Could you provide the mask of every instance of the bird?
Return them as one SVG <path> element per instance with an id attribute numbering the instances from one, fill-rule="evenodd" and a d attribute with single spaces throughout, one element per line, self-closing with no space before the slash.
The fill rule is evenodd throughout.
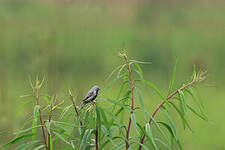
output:
<path id="1" fill-rule="evenodd" d="M 99 86 L 96 85 L 94 86 L 90 89 L 85 97 L 82 101 L 82 104 L 80 105 L 84 105 L 90 102 L 93 102 L 96 98 L 98 94 L 99 89 L 100 90 Z"/>

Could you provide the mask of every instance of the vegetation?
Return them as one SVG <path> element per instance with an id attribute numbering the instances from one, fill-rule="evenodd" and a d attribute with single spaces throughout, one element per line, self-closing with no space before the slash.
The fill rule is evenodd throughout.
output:
<path id="1" fill-rule="evenodd" d="M 197 87 L 206 77 L 206 72 L 201 70 L 197 71 L 195 65 L 193 68 L 193 74 L 191 80 L 177 89 L 174 89 L 174 84 L 176 80 L 177 61 L 174 67 L 168 91 L 168 95 L 165 96 L 159 88 L 151 82 L 145 80 L 141 66 L 143 64 L 149 64 L 149 62 L 144 62 L 130 59 L 124 49 L 119 54 L 124 63 L 112 71 L 107 80 L 111 80 L 106 87 L 102 89 L 98 97 L 95 102 L 88 104 L 82 109 L 80 107 L 80 102 L 68 87 L 68 98 L 72 103 L 68 106 L 63 106 L 65 101 L 59 100 L 56 94 L 51 96 L 47 94 L 42 94 L 42 89 L 45 84 L 45 79 L 41 80 L 37 77 L 35 81 L 30 80 L 30 85 L 32 89 L 32 93 L 22 97 L 27 97 L 32 96 L 34 104 L 33 113 L 33 117 L 24 123 L 24 124 L 16 134 L 15 138 L 0 147 L 2 149 L 17 144 L 16 150 L 22 150 L 32 148 L 36 150 L 43 149 L 50 150 L 57 149 L 60 142 L 64 143 L 63 149 L 71 149 L 84 150 L 94 148 L 97 150 L 107 149 L 109 147 L 114 150 L 121 149 L 146 149 L 166 149 L 171 150 L 177 148 L 182 150 L 182 143 L 179 138 L 177 133 L 176 124 L 174 121 L 175 116 L 170 114 L 173 110 L 180 118 L 184 129 L 189 129 L 192 133 L 193 131 L 187 117 L 190 112 L 204 120 L 208 120 L 204 112 L 202 102 L 199 100 Z M 153 112 L 149 112 L 145 104 L 147 100 L 143 98 L 141 87 L 145 88 L 149 87 L 158 95 L 161 102 L 154 110 Z M 112 93 L 113 97 L 108 97 L 104 94 L 113 87 L 111 86 L 117 86 L 118 93 Z M 156 114 L 164 116 L 164 119 L 157 119 Z M 187 96 L 192 97 L 193 103 L 187 100 Z M 140 112 L 143 116 L 141 120 L 137 117 Z"/>

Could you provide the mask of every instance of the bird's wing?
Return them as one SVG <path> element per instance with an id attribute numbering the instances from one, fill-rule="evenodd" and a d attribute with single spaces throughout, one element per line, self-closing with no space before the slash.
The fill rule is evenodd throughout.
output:
<path id="1" fill-rule="evenodd" d="M 93 91 L 89 91 L 83 100 L 84 101 L 85 101 L 94 96 L 94 92 Z"/>

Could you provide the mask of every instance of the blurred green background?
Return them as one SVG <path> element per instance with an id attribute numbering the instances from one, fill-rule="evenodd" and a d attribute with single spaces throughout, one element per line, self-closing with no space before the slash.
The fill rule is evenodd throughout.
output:
<path id="1" fill-rule="evenodd" d="M 206 111 L 211 123 L 204 122 L 193 116 L 188 117 L 196 134 L 191 134 L 188 130 L 183 131 L 180 121 L 177 125 L 180 130 L 180 136 L 185 150 L 225 150 L 225 129 L 224 125 L 225 103 L 225 36 L 225 1 L 221 0 L 172 0 L 168 1 L 158 0 L 126 0 L 122 1 L 90 0 L 1 0 L 0 5 L 0 140 L 1 145 L 13 137 L 13 133 L 17 131 L 24 121 L 32 115 L 30 107 L 26 106 L 21 109 L 21 105 L 25 101 L 19 97 L 30 93 L 28 78 L 30 75 L 33 79 L 36 75 L 45 76 L 47 80 L 46 88 L 49 94 L 59 93 L 62 99 L 65 98 L 66 88 L 69 85 L 82 95 L 94 84 L 98 84 L 103 88 L 106 84 L 105 80 L 112 70 L 122 63 L 118 55 L 120 48 L 126 47 L 131 58 L 152 62 L 152 64 L 143 66 L 145 78 L 154 83 L 166 92 L 168 88 L 173 65 L 178 57 L 179 61 L 177 77 L 177 87 L 183 84 L 191 75 L 193 63 L 199 68 L 209 69 L 208 82 L 215 87 L 202 87 L 201 92 Z M 149 90 L 145 90 L 146 105 L 151 111 L 159 101 L 153 92 Z M 106 93 L 109 95 L 114 93 Z"/>

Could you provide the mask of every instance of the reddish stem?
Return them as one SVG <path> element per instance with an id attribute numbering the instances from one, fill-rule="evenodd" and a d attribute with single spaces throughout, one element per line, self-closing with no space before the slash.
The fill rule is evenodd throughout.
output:
<path id="1" fill-rule="evenodd" d="M 48 150 L 48 148 L 46 140 L 46 136 L 45 132 L 44 123 L 42 119 L 41 109 L 39 109 L 39 117 L 42 130 L 43 138 L 46 149 L 47 150 Z M 36 95 L 35 93 L 36 97 L 35 95 L 36 100 L 36 104 L 39 105 L 39 94 L 37 89 L 36 91 Z"/>
<path id="2" fill-rule="evenodd" d="M 166 100 L 168 101 L 180 91 L 183 90 L 188 87 L 193 85 L 195 82 L 195 80 L 193 80 L 193 81 L 185 85 L 173 92 L 169 95 L 167 96 Z M 155 109 L 152 114 L 152 116 L 149 121 L 148 123 L 151 124 L 152 122 L 152 117 L 153 119 L 161 107 L 166 103 L 164 102 L 163 102 L 159 104 Z M 139 148 L 139 150 L 143 149 L 142 148 L 142 144 L 144 143 L 144 140 L 146 136 L 146 134 L 143 134 L 140 140 L 141 145 L 140 143 Z"/>
<path id="3" fill-rule="evenodd" d="M 134 106 L 134 86 L 132 78 L 132 71 L 130 66 L 129 61 L 125 55 L 124 58 L 126 62 L 129 75 L 129 83 L 131 91 L 131 107 L 130 105 L 131 109 L 130 114 L 133 114 Z M 126 149 L 130 148 L 129 147 L 129 144 L 128 139 L 129 141 L 129 136 L 131 125 L 131 121 L 132 123 L 131 117 L 130 117 L 128 125 L 126 132 L 126 142 L 125 140 L 126 145 Z"/>
<path id="4" fill-rule="evenodd" d="M 74 109 L 74 110 L 76 114 L 78 118 L 79 116 L 79 111 L 78 111 L 74 101 L 74 97 L 69 89 L 70 100 L 71 99 Z M 80 125 L 83 126 L 83 122 L 81 121 L 80 120 Z"/>
<path id="5" fill-rule="evenodd" d="M 96 140 L 95 138 L 96 147 L 96 150 L 98 150 L 98 125 L 96 123 L 96 129 L 95 136 Z"/>

